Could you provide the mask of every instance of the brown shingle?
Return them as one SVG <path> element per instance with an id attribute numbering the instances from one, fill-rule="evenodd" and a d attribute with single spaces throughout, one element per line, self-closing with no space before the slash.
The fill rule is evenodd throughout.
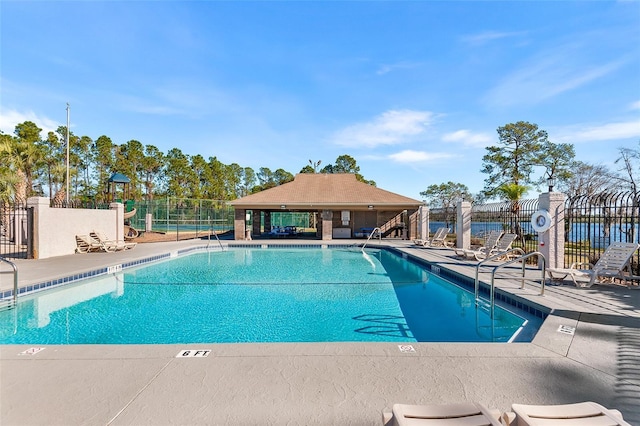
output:
<path id="1" fill-rule="evenodd" d="M 287 209 L 306 208 L 328 208 L 334 206 L 349 206 L 366 207 L 370 205 L 376 207 L 396 207 L 407 208 L 420 206 L 423 202 L 371 186 L 357 180 L 355 174 L 308 174 L 302 173 L 295 176 L 294 181 L 254 194 L 234 200 L 231 204 L 236 207 L 248 209 L 253 207 L 268 208 L 279 208 L 284 204 Z"/>

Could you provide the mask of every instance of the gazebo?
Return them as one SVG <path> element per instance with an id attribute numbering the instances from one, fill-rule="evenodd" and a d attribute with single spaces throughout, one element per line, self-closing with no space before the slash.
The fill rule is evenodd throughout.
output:
<path id="1" fill-rule="evenodd" d="M 271 229 L 271 212 L 308 212 L 317 213 L 319 218 L 316 236 L 324 240 L 331 240 L 335 238 L 352 238 L 360 234 L 363 229 L 368 230 L 379 227 L 383 236 L 393 232 L 401 234 L 403 238 L 409 238 L 417 231 L 416 212 L 423 202 L 378 188 L 357 180 L 355 174 L 320 174 L 302 173 L 295 176 L 294 180 L 285 184 L 237 199 L 231 202 L 235 212 L 234 235 L 235 240 L 247 239 L 247 228 L 256 236 L 268 233 Z M 251 211 L 251 224 L 247 224 L 247 211 Z"/>

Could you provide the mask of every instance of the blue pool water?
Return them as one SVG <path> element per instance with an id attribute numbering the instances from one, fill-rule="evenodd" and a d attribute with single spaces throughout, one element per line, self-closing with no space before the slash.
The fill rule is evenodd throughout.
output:
<path id="1" fill-rule="evenodd" d="M 180 343 L 374 341 L 425 342 L 460 342 L 509 341 L 531 319 L 497 307 L 492 321 L 486 310 L 476 307 L 471 293 L 427 271 L 421 266 L 386 250 L 320 249 L 273 249 L 247 248 L 216 252 L 201 252 L 47 291 L 22 298 L 15 309 L 0 312 L 0 344 L 157 344 Z"/>

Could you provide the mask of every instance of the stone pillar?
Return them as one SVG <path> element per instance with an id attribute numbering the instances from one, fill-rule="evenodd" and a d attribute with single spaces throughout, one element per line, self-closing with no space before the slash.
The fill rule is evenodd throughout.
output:
<path id="1" fill-rule="evenodd" d="M 234 240 L 244 240 L 245 236 L 246 216 L 245 218 L 246 210 L 244 209 L 235 209 L 234 220 Z"/>
<path id="2" fill-rule="evenodd" d="M 322 240 L 332 240 L 332 228 L 333 210 L 322 210 L 321 216 L 322 224 Z"/>
<path id="3" fill-rule="evenodd" d="M 460 248 L 469 249 L 471 241 L 471 202 L 462 201 L 458 202 L 457 209 L 456 236 L 456 247 Z"/>
<path id="4" fill-rule="evenodd" d="M 30 197 L 27 201 L 27 208 L 33 207 L 33 219 L 34 221 L 32 229 L 33 234 L 31 238 L 32 245 L 31 250 L 31 258 L 36 259 L 40 259 L 41 232 L 40 231 L 40 220 L 43 209 L 50 209 L 50 200 L 46 197 Z"/>
<path id="5" fill-rule="evenodd" d="M 115 202 L 110 204 L 110 210 L 116 210 L 115 231 L 115 238 L 117 242 L 124 242 L 124 232 L 125 234 L 124 227 L 124 204 Z M 109 233 L 112 231 L 108 231 Z"/>
<path id="6" fill-rule="evenodd" d="M 429 208 L 426 206 L 420 206 L 418 216 L 419 223 L 418 224 L 418 238 L 424 240 L 429 239 Z"/>
<path id="7" fill-rule="evenodd" d="M 545 257 L 547 262 L 546 268 L 564 268 L 564 264 L 565 232 L 565 194 L 557 192 L 539 194 L 539 209 L 548 211 L 551 217 L 551 225 L 549 229 L 542 233 L 538 233 L 538 240 L 539 244 L 538 251 L 542 253 Z"/>

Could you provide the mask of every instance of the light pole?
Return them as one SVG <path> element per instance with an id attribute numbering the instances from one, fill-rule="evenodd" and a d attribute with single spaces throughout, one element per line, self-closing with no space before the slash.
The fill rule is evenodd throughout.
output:
<path id="1" fill-rule="evenodd" d="M 317 173 L 318 166 L 321 164 L 321 160 L 316 161 L 318 162 L 314 162 L 311 160 L 309 160 L 310 165 L 313 167 L 314 171 L 314 173 Z"/>
<path id="2" fill-rule="evenodd" d="M 556 178 L 551 175 L 550 175 L 547 180 L 548 188 L 548 192 L 553 192 L 553 189 L 556 183 Z"/>
<path id="3" fill-rule="evenodd" d="M 67 208 L 69 205 L 69 159 L 70 155 L 69 138 L 69 132 L 70 120 L 69 116 L 70 112 L 70 106 L 68 102 L 66 107 L 67 115 L 66 138 L 66 202 Z"/>

